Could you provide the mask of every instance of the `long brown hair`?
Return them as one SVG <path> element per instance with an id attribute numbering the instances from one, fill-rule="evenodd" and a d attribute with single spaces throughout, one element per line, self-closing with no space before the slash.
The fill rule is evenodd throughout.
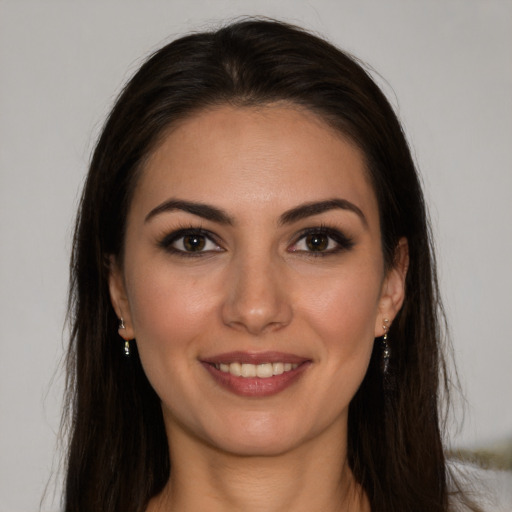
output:
<path id="1" fill-rule="evenodd" d="M 169 44 L 150 57 L 124 88 L 107 121 L 94 152 L 77 217 L 71 266 L 70 310 L 72 329 L 68 360 L 68 405 L 70 437 L 65 498 L 65 512 L 143 512 L 150 498 L 161 490 L 172 472 L 159 399 L 145 377 L 134 343 L 131 358 L 124 357 L 108 289 L 109 255 L 122 259 L 126 219 L 133 191 L 144 163 L 170 125 L 198 111 L 217 104 L 255 105 L 286 101 L 309 109 L 358 145 L 364 155 L 379 206 L 384 258 L 388 266 L 393 265 L 394 250 L 401 236 L 408 238 L 410 265 L 407 276 L 405 304 L 389 331 L 392 353 L 387 374 L 381 371 L 382 344 L 377 339 L 368 372 L 349 409 L 349 464 L 367 494 L 374 511 L 448 511 L 446 464 L 441 440 L 438 395 L 446 381 L 440 348 L 442 315 L 430 235 L 424 201 L 416 169 L 400 124 L 387 100 L 360 63 L 323 40 L 300 29 L 276 21 L 247 19 L 214 31 L 188 35 Z"/>

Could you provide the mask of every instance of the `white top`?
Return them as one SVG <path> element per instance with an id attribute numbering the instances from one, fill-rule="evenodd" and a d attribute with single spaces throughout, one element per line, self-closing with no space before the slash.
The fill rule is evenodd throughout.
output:
<path id="1" fill-rule="evenodd" d="M 456 461 L 449 464 L 449 468 L 460 484 L 466 496 L 471 499 L 486 512 L 512 512 L 512 472 L 493 470 L 486 470 L 471 464 Z M 454 495 L 452 504 L 454 512 L 465 512 L 469 509 L 457 499 L 457 495 Z"/>

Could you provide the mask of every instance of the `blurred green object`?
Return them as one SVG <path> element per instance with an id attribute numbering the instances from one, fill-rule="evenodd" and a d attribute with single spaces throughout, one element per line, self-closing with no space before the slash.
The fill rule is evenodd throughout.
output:
<path id="1" fill-rule="evenodd" d="M 474 463 L 484 468 L 502 470 L 512 471 L 512 438 L 507 440 L 497 442 L 484 446 L 470 449 L 466 448 L 460 448 L 450 450 L 448 456 L 453 459 L 468 462 Z"/>

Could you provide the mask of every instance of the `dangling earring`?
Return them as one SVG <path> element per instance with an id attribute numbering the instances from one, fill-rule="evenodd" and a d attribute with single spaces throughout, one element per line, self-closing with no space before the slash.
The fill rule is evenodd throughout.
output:
<path id="1" fill-rule="evenodd" d="M 130 355 L 130 345 L 129 340 L 125 338 L 122 336 L 124 340 L 124 352 L 125 356 L 129 357 Z M 125 328 L 124 321 L 123 317 L 121 317 L 119 323 L 118 331 L 119 330 L 124 330 Z"/>
<path id="2" fill-rule="evenodd" d="M 391 354 L 389 345 L 387 341 L 388 339 L 388 327 L 389 319 L 386 318 L 382 321 L 384 322 L 383 326 L 382 326 L 384 330 L 384 334 L 382 338 L 383 348 L 382 370 L 384 374 L 387 374 L 389 366 L 389 361 Z"/>

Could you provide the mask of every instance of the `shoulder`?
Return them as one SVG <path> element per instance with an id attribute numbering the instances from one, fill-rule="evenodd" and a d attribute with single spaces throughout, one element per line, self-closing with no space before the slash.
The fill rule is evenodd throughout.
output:
<path id="1" fill-rule="evenodd" d="M 473 464 L 457 461 L 451 461 L 448 465 L 448 477 L 451 499 L 451 511 L 456 512 L 469 512 L 471 509 L 468 501 L 477 506 L 484 512 L 512 512 L 512 472 L 486 469 Z"/>

